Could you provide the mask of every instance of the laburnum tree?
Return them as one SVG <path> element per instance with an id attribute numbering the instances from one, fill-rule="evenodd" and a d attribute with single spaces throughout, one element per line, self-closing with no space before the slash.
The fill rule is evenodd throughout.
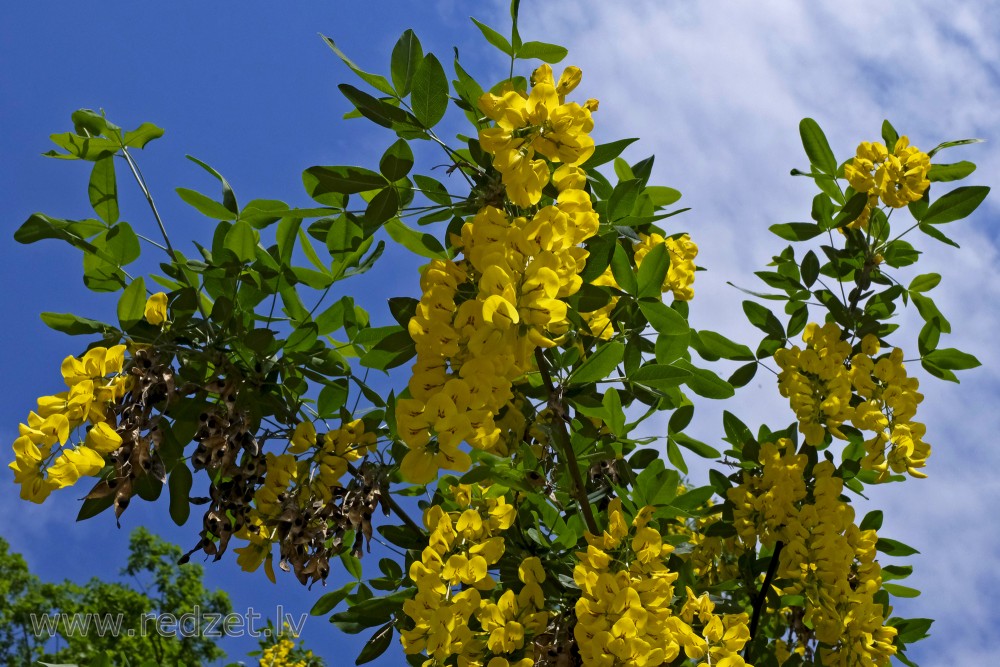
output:
<path id="1" fill-rule="evenodd" d="M 509 37 L 477 21 L 484 38 L 510 61 L 510 76 L 483 88 L 454 57 L 451 82 L 443 64 L 407 30 L 392 51 L 388 77 L 363 70 L 325 39 L 364 86 L 339 86 L 359 116 L 384 128 L 391 142 L 374 169 L 350 164 L 305 169 L 306 207 L 258 198 L 241 205 L 226 178 L 196 159 L 222 186 L 221 200 L 181 187 L 180 198 L 217 223 L 214 235 L 182 250 L 170 238 L 134 155 L 163 131 L 148 123 L 128 132 L 92 110 L 73 113 L 74 131 L 53 135 L 55 158 L 91 161 L 90 196 L 97 219 L 66 220 L 35 213 L 14 235 L 22 243 L 58 238 L 82 251 L 85 286 L 117 296 L 118 324 L 68 314 L 42 313 L 49 327 L 91 339 L 85 350 L 61 363 L 66 390 L 39 399 L 14 444 L 13 470 L 24 500 L 40 502 L 59 488 L 87 484 L 79 518 L 121 516 L 136 499 L 153 502 L 168 487 L 170 516 L 180 525 L 198 512 L 190 554 L 235 558 L 243 569 L 277 581 L 276 565 L 303 584 L 327 581 L 333 567 L 345 567 L 352 581 L 318 599 L 313 610 L 347 633 L 373 632 L 357 663 L 374 659 L 398 640 L 409 664 L 471 667 L 713 665 L 887 665 L 928 633 L 931 620 L 893 617 L 891 599 L 918 593 L 898 583 L 912 567 L 881 562 L 915 551 L 880 534 L 881 511 L 857 517 L 851 500 L 884 483 L 924 477 L 930 450 L 917 411 L 922 398 L 911 364 L 944 381 L 979 363 L 973 356 L 938 344 L 952 326 L 928 294 L 942 278 L 927 272 L 903 285 L 896 270 L 918 262 L 917 235 L 954 246 L 941 227 L 971 214 L 988 193 L 987 187 L 945 187 L 976 169 L 971 162 L 941 163 L 938 152 L 974 140 L 948 141 L 924 153 L 885 121 L 879 141 L 863 141 L 848 159 L 837 158 L 815 120 L 800 123 L 809 168 L 792 172 L 816 183 L 810 222 L 775 224 L 769 230 L 789 244 L 757 275 L 767 287 L 742 304 L 745 316 L 764 336 L 748 345 L 688 324 L 698 267 L 696 241 L 684 231 L 677 189 L 649 183 L 653 157 L 631 164 L 619 157 L 635 138 L 596 145 L 590 134 L 601 115 L 576 66 L 554 71 L 567 49 L 520 38 L 515 0 Z M 389 241 L 430 260 L 412 280 L 421 296 L 389 299 L 394 325 L 375 327 L 353 298 Z M 758 375 L 789 401 L 792 423 L 748 427 L 736 392 Z M 118 216 L 118 172 L 132 175 L 150 203 L 153 231 L 140 235 Z M 703 443 L 685 432 L 701 400 L 726 400 L 722 442 Z M 923 322 L 914 351 L 901 349 L 896 315 L 914 307 Z M 159 275 L 130 275 L 125 268 L 140 256 L 141 239 L 163 259 Z M 413 143 L 439 148 L 437 178 L 416 171 Z M 434 131 L 448 112 L 469 124 L 452 142 Z M 691 479 L 685 459 L 692 455 L 712 461 L 707 479 Z M 365 557 L 374 539 L 388 547 L 376 564 Z M 740 363 L 725 378 L 712 368 L 719 359 Z M 384 384 L 369 383 L 369 371 L 387 372 Z"/>

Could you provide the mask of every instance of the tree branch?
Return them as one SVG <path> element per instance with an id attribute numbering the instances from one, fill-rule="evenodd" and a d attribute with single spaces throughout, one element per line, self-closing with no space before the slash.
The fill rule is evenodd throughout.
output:
<path id="1" fill-rule="evenodd" d="M 753 612 L 749 628 L 750 636 L 744 651 L 744 660 L 748 659 L 751 645 L 755 639 L 765 601 L 778 567 L 779 559 L 780 554 L 784 546 L 783 542 L 777 540 L 762 586 L 754 603 Z"/>
<path id="2" fill-rule="evenodd" d="M 562 418 L 565 414 L 565 407 L 562 402 L 561 392 L 556 389 L 552 380 L 547 361 L 541 348 L 536 348 L 535 353 L 537 365 L 547 392 L 549 405 L 558 416 L 556 431 L 559 443 L 559 453 L 565 460 L 573 482 L 573 494 L 581 508 L 589 532 L 595 536 L 600 533 L 586 491 L 585 485 L 580 472 L 579 465 L 566 428 L 565 422 Z"/>

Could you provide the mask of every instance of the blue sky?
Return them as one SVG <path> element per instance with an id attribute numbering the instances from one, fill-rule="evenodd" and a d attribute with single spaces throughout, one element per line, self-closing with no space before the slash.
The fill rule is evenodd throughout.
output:
<path id="1" fill-rule="evenodd" d="M 364 68 L 385 73 L 392 44 L 407 27 L 450 68 L 452 45 L 459 47 L 463 62 L 484 80 L 506 66 L 467 19 L 470 13 L 502 29 L 507 5 L 494 2 L 370 2 L 222 3 L 171 2 L 149 9 L 116 0 L 85 11 L 78 2 L 6 3 L 0 9 L 0 221 L 0 277 L 9 325 L 1 335 L 0 364 L 12 382 L 0 403 L 0 440 L 10 441 L 37 396 L 59 390 L 58 362 L 85 344 L 44 328 L 36 314 L 45 309 L 113 320 L 114 298 L 90 293 L 82 286 L 79 255 L 52 242 L 19 247 L 10 236 L 34 210 L 71 218 L 88 216 L 85 167 L 42 158 L 50 133 L 70 130 L 69 113 L 80 107 L 101 108 L 125 127 L 151 120 L 168 132 L 138 157 L 176 243 L 210 238 L 212 224 L 181 202 L 172 189 L 179 186 L 213 192 L 216 183 L 183 156 L 192 153 L 224 173 L 243 202 L 258 197 L 307 204 L 299 174 L 311 164 L 374 164 L 392 138 L 368 123 L 339 119 L 349 107 L 335 86 L 353 77 L 316 35 L 328 34 Z M 637 135 L 643 141 L 626 156 L 634 160 L 656 152 L 655 181 L 680 189 L 693 210 L 682 218 L 710 271 L 699 275 L 692 312 L 698 328 L 710 326 L 736 339 L 751 340 L 736 293 L 725 281 L 753 287 L 752 273 L 782 247 L 765 231 L 768 224 L 807 219 L 812 185 L 787 173 L 805 163 L 796 133 L 799 118 L 810 115 L 823 126 L 839 159 L 847 158 L 860 140 L 875 140 L 884 117 L 924 150 L 948 138 L 981 137 L 989 143 L 941 154 L 946 161 L 971 160 L 980 165 L 969 183 L 995 185 L 1000 171 L 997 110 L 1000 106 L 1000 2 L 896 3 L 874 11 L 864 2 L 656 2 L 602 3 L 595 0 L 523 0 L 522 34 L 571 47 L 569 62 L 584 68 L 581 95 L 602 100 L 595 118 L 597 141 Z M 948 230 L 962 250 L 925 243 L 921 272 L 936 270 L 946 277 L 935 295 L 956 331 L 944 344 L 975 353 L 985 364 L 958 386 L 921 379 L 926 398 L 918 417 L 928 423 L 929 479 L 875 490 L 872 500 L 888 509 L 883 533 L 921 549 L 911 583 L 925 594 L 896 608 L 900 615 L 937 617 L 933 638 L 915 653 L 923 666 L 980 662 L 993 653 L 998 617 L 986 592 L 1000 586 L 994 565 L 1000 546 L 994 511 L 1000 501 L 1000 482 L 988 473 L 1000 465 L 996 331 L 1000 327 L 997 201 L 989 199 L 974 216 Z M 73 491 L 56 494 L 42 507 L 19 502 L 13 485 L 0 499 L 2 534 L 43 578 L 110 576 L 123 564 L 128 527 L 142 524 L 181 544 L 194 543 L 194 526 L 174 528 L 163 506 L 132 505 L 119 532 L 109 516 L 74 524 L 77 504 Z M 290 576 L 273 588 L 261 575 L 245 575 L 228 559 L 206 565 L 208 584 L 229 590 L 236 608 L 306 610 L 320 593 L 303 591 Z M 384 320 L 383 297 L 412 292 L 418 260 L 401 252 L 383 259 L 380 271 L 346 287 L 365 290 L 374 319 Z M 763 381 L 742 394 L 737 412 L 749 423 L 787 423 L 790 417 L 774 387 Z M 356 648 L 318 617 L 306 623 L 305 640 L 334 666 Z M 121 180 L 123 218 L 152 232 L 152 222 L 137 191 Z M 721 437 L 720 406 L 706 406 L 694 427 L 708 443 Z M 910 311 L 902 316 L 904 328 L 917 322 Z M 398 652 L 376 664 L 397 664 Z M 249 643 L 227 645 L 234 655 Z"/>

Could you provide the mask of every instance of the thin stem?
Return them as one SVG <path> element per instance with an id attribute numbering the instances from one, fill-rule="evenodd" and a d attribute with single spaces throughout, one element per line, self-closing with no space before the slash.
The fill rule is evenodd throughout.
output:
<path id="1" fill-rule="evenodd" d="M 208 316 L 204 309 L 198 288 L 189 281 L 185 272 L 179 265 L 178 256 L 171 243 L 164 224 L 156 206 L 155 202 L 139 169 L 137 164 L 131 156 L 127 148 L 123 145 L 121 150 L 134 177 L 150 207 L 164 241 L 165 249 L 173 262 L 178 265 L 183 282 L 187 283 L 196 293 L 196 305 L 203 318 L 208 322 Z"/>
<path id="2" fill-rule="evenodd" d="M 772 554 L 766 575 L 754 604 L 752 616 L 749 631 L 751 633 L 744 652 L 744 659 L 750 658 L 750 647 L 756 635 L 765 601 L 778 567 L 779 557 L 784 546 L 784 542 L 778 541 Z"/>
<path id="3" fill-rule="evenodd" d="M 577 459 L 563 419 L 559 418 L 556 430 L 559 441 L 560 453 L 564 457 L 572 479 L 574 494 L 583 512 L 585 521 L 589 532 L 594 535 L 599 535 L 599 530 L 586 491 L 585 485 L 581 475 Z M 565 416 L 565 408 L 561 399 L 562 394 L 554 386 L 549 370 L 548 363 L 540 347 L 535 349 L 536 360 L 543 382 L 549 397 L 549 407 L 560 417 Z"/>

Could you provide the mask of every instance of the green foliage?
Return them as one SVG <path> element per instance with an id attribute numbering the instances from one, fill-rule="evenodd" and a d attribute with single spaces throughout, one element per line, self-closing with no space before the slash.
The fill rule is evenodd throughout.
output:
<path id="1" fill-rule="evenodd" d="M 788 630 L 817 649 L 805 594 L 769 594 L 795 585 L 778 567 L 784 543 L 764 540 L 763 521 L 738 502 L 740 492 L 770 480 L 767 457 L 779 441 L 803 464 L 803 505 L 821 496 L 818 469 L 833 468 L 831 479 L 855 494 L 915 471 L 897 462 L 878 471 L 865 435 L 846 419 L 833 424 L 833 398 L 805 395 L 827 378 L 808 365 L 790 398 L 798 424 L 752 431 L 733 411 L 723 411 L 724 446 L 700 441 L 687 433 L 701 399 L 727 400 L 750 382 L 773 365 L 828 322 L 849 351 L 838 372 L 869 361 L 892 369 L 891 353 L 863 351 L 890 344 L 900 309 L 913 306 L 924 323 L 917 340 L 920 363 L 929 374 L 948 380 L 980 364 L 972 354 L 938 345 L 952 326 L 929 295 L 943 277 L 920 273 L 904 288 L 897 271 L 922 259 L 913 230 L 954 246 L 937 227 L 970 216 L 990 189 L 964 185 L 931 197 L 927 186 L 909 200 L 910 226 L 872 193 L 847 186 L 856 163 L 839 161 L 818 122 L 804 118 L 799 129 L 810 170 L 792 172 L 816 183 L 809 221 L 770 225 L 784 246 L 756 276 L 765 285 L 741 305 L 748 322 L 763 334 L 755 346 L 691 324 L 683 271 L 695 272 L 680 248 L 689 240 L 676 226 L 680 191 L 650 182 L 654 157 L 631 163 L 621 156 L 636 139 L 611 140 L 580 157 L 582 196 L 599 221 L 559 285 L 527 284 L 529 245 L 546 234 L 564 234 L 552 223 L 512 241 L 523 276 L 503 272 L 506 254 L 495 258 L 499 279 L 467 280 L 472 253 L 489 241 L 474 237 L 477 215 L 497 211 L 509 225 L 563 204 L 558 184 L 546 178 L 528 205 L 514 203 L 511 180 L 532 180 L 505 167 L 493 142 L 507 141 L 520 161 L 529 137 L 557 132 L 546 117 L 513 129 L 491 125 L 485 89 L 523 103 L 529 81 L 513 74 L 518 60 L 562 61 L 564 47 L 520 38 L 514 0 L 510 38 L 473 18 L 485 41 L 510 59 L 510 77 L 485 88 L 454 59 L 453 78 L 409 29 L 393 47 L 387 76 L 362 70 L 328 37 L 322 39 L 367 89 L 341 83 L 339 89 L 354 108 L 347 118 L 371 121 L 391 133 L 377 166 L 317 165 L 301 174 L 308 207 L 256 198 L 240 209 L 233 187 L 217 170 L 190 157 L 221 184 L 221 198 L 177 187 L 180 198 L 216 224 L 195 242 L 191 258 L 176 249 L 152 205 L 166 258 L 159 274 L 132 277 L 125 269 L 140 257 L 140 236 L 120 216 L 114 159 L 124 159 L 144 194 L 149 193 L 130 154 L 163 132 L 147 123 L 127 133 L 90 110 L 73 114 L 74 132 L 52 135 L 62 158 L 94 162 L 87 192 L 98 219 L 64 220 L 34 213 L 14 234 L 19 243 L 58 239 L 82 251 L 85 286 L 117 296 L 117 327 L 71 314 L 43 313 L 43 321 L 55 330 L 130 345 L 127 366 L 135 384 L 115 405 L 118 428 L 132 434 L 126 469 L 118 454 L 108 459 L 77 518 L 87 520 L 113 507 L 119 517 L 134 496 L 153 502 L 167 484 L 169 516 L 185 526 L 193 506 L 205 504 L 197 544 L 184 555 L 142 532 L 134 538 L 127 574 L 151 573 L 161 604 L 179 610 L 204 597 L 196 571 L 173 566 L 198 550 L 219 559 L 237 539 L 240 565 L 275 579 L 274 556 L 304 584 L 327 580 L 333 566 L 352 580 L 318 599 L 312 610 L 346 633 L 370 635 L 356 662 L 374 661 L 400 635 L 416 632 L 412 601 L 423 585 L 417 564 L 441 536 L 408 515 L 416 495 L 421 509 L 465 517 L 472 500 L 510 504 L 514 513 L 490 572 L 506 590 L 528 586 L 518 566 L 542 554 L 548 574 L 540 594 L 553 618 L 544 629 L 568 659 L 581 653 L 569 633 L 582 585 L 576 575 L 582 556 L 610 526 L 611 503 L 629 522 L 648 521 L 668 548 L 661 557 L 678 579 L 728 612 L 750 616 L 745 658 L 773 665 L 776 639 Z M 474 339 L 485 351 L 508 344 L 505 336 L 530 343 L 520 376 L 506 386 L 477 387 L 476 392 L 511 393 L 488 424 L 505 423 L 503 446 L 444 447 L 448 429 L 488 423 L 471 405 L 481 370 L 466 375 L 455 360 L 472 354 Z M 388 241 L 433 262 L 420 281 L 424 296 L 389 299 L 387 326 L 375 326 L 351 295 L 365 289 L 357 279 L 378 263 Z M 447 185 L 421 171 L 413 140 L 442 148 L 451 178 Z M 893 618 L 897 654 L 926 634 L 930 621 Z M 928 167 L 927 180 L 948 184 L 973 174 L 975 165 L 964 161 Z M 436 134 L 454 105 L 474 127 L 452 145 Z M 436 326 L 437 341 L 458 350 L 422 367 L 418 341 Z M 917 552 L 899 541 L 867 534 L 882 554 L 903 559 Z M 913 597 L 917 590 L 888 582 L 871 599 L 886 610 L 891 597 Z M 167 289 L 168 318 L 149 315 L 152 283 Z M 706 485 L 688 478 L 690 454 L 713 462 Z M 416 400 L 428 414 L 415 446 L 406 408 Z M 365 551 L 377 533 L 397 554 L 372 564 Z M 447 397 L 434 411 L 418 396 L 426 384 Z M 905 144 L 888 120 L 881 129 L 888 152 Z M 493 291 L 463 324 L 453 314 L 488 291 Z M 859 410 L 865 401 L 849 379 L 844 409 Z M 860 531 L 879 531 L 883 513 L 875 509 L 860 522 Z M 908 566 L 884 565 L 884 582 L 909 576 Z M 549 332 L 530 319 L 566 310 Z M 29 585 L 13 563 L 10 590 Z M 418 357 L 412 377 L 390 372 Z M 392 390 L 369 380 L 370 370 L 386 375 Z M 208 655 L 207 645 L 183 646 L 186 655 Z M 211 497 L 191 496 L 198 475 Z M 553 171 L 568 160 L 538 160 Z M 706 543 L 719 550 L 698 564 Z M 558 304 L 527 301 L 533 291 Z"/>

